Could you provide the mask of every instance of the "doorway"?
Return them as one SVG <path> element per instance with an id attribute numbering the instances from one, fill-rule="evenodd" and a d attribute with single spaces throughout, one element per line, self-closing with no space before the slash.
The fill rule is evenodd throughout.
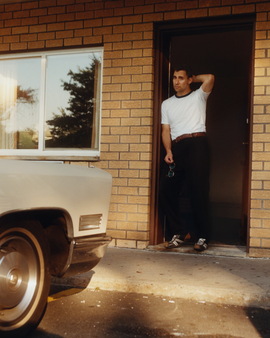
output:
<path id="1" fill-rule="evenodd" d="M 252 74 L 253 37 L 253 17 L 237 20 L 222 20 L 200 23 L 192 21 L 182 25 L 172 24 L 166 29 L 160 30 L 158 47 L 160 52 L 158 61 L 159 81 L 163 82 L 158 85 L 158 97 L 156 102 L 161 102 L 174 94 L 171 82 L 171 70 L 175 64 L 179 62 L 188 64 L 192 67 L 194 74 L 213 73 L 216 79 L 214 88 L 208 100 L 207 107 L 207 120 L 206 124 L 211 156 L 210 191 L 210 208 L 212 232 L 212 243 L 234 245 L 247 245 L 247 233 L 249 178 L 249 136 L 251 95 L 250 93 Z M 159 173 L 163 165 L 164 151 L 160 136 L 160 128 L 157 123 L 155 127 L 157 144 L 156 149 L 158 153 L 156 159 L 156 197 L 158 188 Z M 155 237 L 151 236 L 153 245 L 161 242 L 161 229 L 164 225 L 156 219 Z M 182 212 L 192 227 L 192 216 L 188 207 Z M 193 89 L 197 88 L 194 83 Z M 160 113 L 157 107 L 156 112 Z"/>

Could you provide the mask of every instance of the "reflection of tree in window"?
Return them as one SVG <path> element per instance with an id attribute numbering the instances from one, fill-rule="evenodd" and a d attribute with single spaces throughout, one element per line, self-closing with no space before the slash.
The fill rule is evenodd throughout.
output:
<path id="1" fill-rule="evenodd" d="M 22 120 L 35 115 L 35 107 L 38 101 L 37 94 L 37 89 L 27 88 L 29 89 L 23 89 L 21 85 L 7 85 L 10 83 L 5 83 L 5 90 L 4 97 L 1 98 L 0 110 L 1 140 L 0 144 L 2 149 L 30 149 L 35 147 L 32 141 L 33 128 L 27 127 L 21 125 Z"/>
<path id="2" fill-rule="evenodd" d="M 53 118 L 46 121 L 47 125 L 49 126 L 52 137 L 52 139 L 46 141 L 46 148 L 54 147 L 61 148 L 93 148 L 93 144 L 92 140 L 95 132 L 95 114 L 96 90 L 97 82 L 95 74 L 96 70 L 98 70 L 99 61 L 95 58 L 89 66 L 83 69 L 79 67 L 77 72 L 69 71 L 67 76 L 71 76 L 69 82 L 61 80 L 63 89 L 70 93 L 69 106 L 65 108 L 59 108 L 60 114 L 53 113 Z"/>

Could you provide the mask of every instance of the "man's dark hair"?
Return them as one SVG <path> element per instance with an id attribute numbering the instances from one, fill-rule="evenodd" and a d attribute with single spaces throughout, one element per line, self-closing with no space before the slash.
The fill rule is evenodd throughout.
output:
<path id="1" fill-rule="evenodd" d="M 186 72 L 188 78 L 192 77 L 193 75 L 192 69 L 188 66 L 190 65 L 182 64 L 176 64 L 173 68 L 173 74 L 176 70 L 176 72 L 181 71 L 181 70 Z"/>

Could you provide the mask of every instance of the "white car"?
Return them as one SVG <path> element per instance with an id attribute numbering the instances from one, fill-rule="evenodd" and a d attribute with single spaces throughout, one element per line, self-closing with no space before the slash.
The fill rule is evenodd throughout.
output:
<path id="1" fill-rule="evenodd" d="M 83 273 L 92 269 L 102 258 L 111 238 L 105 235 L 111 194 L 112 179 L 110 174 L 97 168 L 57 163 L 9 160 L 0 160 L 0 337 L 21 337 L 37 326 L 44 314 L 50 287 L 51 276 L 63 277 Z"/>

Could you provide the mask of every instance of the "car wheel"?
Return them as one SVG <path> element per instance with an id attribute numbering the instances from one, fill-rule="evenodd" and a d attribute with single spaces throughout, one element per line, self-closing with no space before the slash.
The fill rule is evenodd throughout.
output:
<path id="1" fill-rule="evenodd" d="M 18 223 L 0 228 L 0 337 L 21 337 L 28 333 L 32 329 L 36 328 L 43 316 L 46 308 L 50 285 L 49 251 L 45 233 L 39 222 L 32 221 Z"/>

